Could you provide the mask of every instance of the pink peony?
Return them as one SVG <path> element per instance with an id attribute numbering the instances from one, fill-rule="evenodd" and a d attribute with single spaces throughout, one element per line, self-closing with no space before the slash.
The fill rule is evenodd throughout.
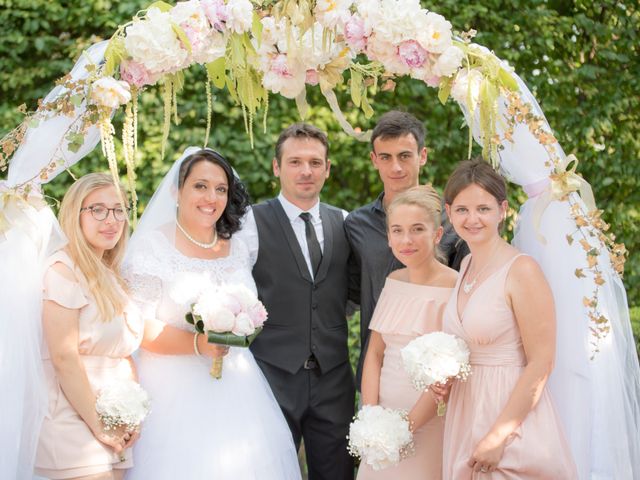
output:
<path id="1" fill-rule="evenodd" d="M 313 69 L 309 69 L 306 71 L 306 75 L 305 82 L 310 85 L 317 85 L 319 82 L 319 74 L 317 70 Z"/>
<path id="2" fill-rule="evenodd" d="M 346 43 L 357 52 L 363 51 L 365 49 L 366 45 L 365 29 L 364 20 L 358 16 L 354 15 L 346 22 L 344 29 Z"/>
<path id="3" fill-rule="evenodd" d="M 229 17 L 228 9 L 223 0 L 202 0 L 201 5 L 212 27 L 219 31 L 223 31 L 226 23 Z"/>
<path id="4" fill-rule="evenodd" d="M 419 43 L 413 40 L 409 40 L 401 43 L 398 48 L 398 54 L 400 57 L 409 68 L 418 68 L 422 67 L 427 59 L 428 55 L 427 51 L 421 47 Z"/>
<path id="5" fill-rule="evenodd" d="M 139 88 L 148 85 L 152 85 L 156 83 L 160 75 L 155 74 L 155 75 L 150 72 L 141 64 L 131 60 L 124 60 L 120 66 L 120 73 L 121 79 L 132 85 L 133 85 Z"/>
<path id="6" fill-rule="evenodd" d="M 263 304 L 258 301 L 250 307 L 247 313 L 251 319 L 253 326 L 257 328 L 262 326 L 266 320 L 268 315 L 266 310 Z"/>

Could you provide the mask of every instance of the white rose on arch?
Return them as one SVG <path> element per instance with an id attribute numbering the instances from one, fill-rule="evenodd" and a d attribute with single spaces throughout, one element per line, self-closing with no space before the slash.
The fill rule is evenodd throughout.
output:
<path id="1" fill-rule="evenodd" d="M 226 4 L 228 17 L 226 24 L 227 28 L 231 31 L 240 34 L 249 31 L 251 27 L 253 19 L 253 4 L 248 0 L 228 0 L 230 1 Z"/>
<path id="2" fill-rule="evenodd" d="M 267 71 L 265 71 L 262 82 L 264 87 L 271 92 L 280 94 L 287 98 L 291 99 L 296 98 L 305 87 L 306 75 L 306 70 L 303 65 L 299 61 L 284 54 L 276 54 L 271 60 Z"/>
<path id="3" fill-rule="evenodd" d="M 156 8 L 152 8 L 147 11 L 146 19 L 136 21 L 126 29 L 125 46 L 127 52 L 135 62 L 142 65 L 152 74 L 159 74 L 178 71 L 188 64 L 188 53 L 179 40 L 173 29 L 171 16 L 166 12 L 162 12 Z"/>
<path id="4" fill-rule="evenodd" d="M 433 67 L 433 72 L 436 76 L 443 77 L 448 77 L 455 73 L 461 66 L 464 56 L 464 52 L 459 47 L 451 45 L 438 58 Z"/>
<path id="5" fill-rule="evenodd" d="M 479 99 L 481 84 L 484 78 L 483 74 L 478 69 L 461 69 L 457 74 L 454 80 L 451 91 L 451 95 L 459 104 L 466 106 L 469 111 L 472 112 L 476 109 Z"/>
<path id="6" fill-rule="evenodd" d="M 314 10 L 314 15 L 317 20 L 323 27 L 331 29 L 338 27 L 342 28 L 349 19 L 351 15 L 350 12 L 350 8 L 353 3 L 353 0 L 318 0 Z"/>
<path id="7" fill-rule="evenodd" d="M 433 12 L 428 12 L 425 17 L 426 22 L 424 27 L 416 31 L 416 39 L 425 49 L 431 53 L 442 53 L 452 45 L 452 24 L 442 16 Z"/>
<path id="8" fill-rule="evenodd" d="M 205 64 L 224 56 L 226 48 L 226 39 L 225 35 L 212 27 L 201 3 L 197 0 L 192 0 L 184 2 L 179 2 L 170 11 L 170 15 L 174 22 L 182 28 L 191 45 L 191 57 L 194 62 L 201 64 Z"/>
<path id="9" fill-rule="evenodd" d="M 108 77 L 103 77 L 92 83 L 91 90 L 91 99 L 99 106 L 115 109 L 131 101 L 130 85 L 124 81 L 119 81 L 110 76 Z"/>

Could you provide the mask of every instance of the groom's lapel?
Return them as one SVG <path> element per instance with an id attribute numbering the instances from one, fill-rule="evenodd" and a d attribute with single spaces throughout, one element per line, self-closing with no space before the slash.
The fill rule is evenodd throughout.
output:
<path id="1" fill-rule="evenodd" d="M 332 218 L 327 207 L 321 203 L 320 206 L 320 216 L 322 224 L 324 240 L 322 260 L 315 278 L 315 283 L 318 283 L 326 277 L 331 261 L 333 248 L 334 230 L 336 227 L 333 223 Z"/>
<path id="2" fill-rule="evenodd" d="M 272 199 L 268 202 L 273 210 L 275 216 L 281 227 L 288 244 L 290 251 L 296 262 L 301 276 L 306 280 L 313 283 L 307 264 L 305 260 L 299 243 L 292 228 L 291 223 L 284 210 L 279 200 L 277 199 Z"/>

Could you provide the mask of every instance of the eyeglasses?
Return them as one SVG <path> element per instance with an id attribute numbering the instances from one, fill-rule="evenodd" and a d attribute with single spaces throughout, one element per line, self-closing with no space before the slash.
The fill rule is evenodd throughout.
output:
<path id="1" fill-rule="evenodd" d="M 121 207 L 108 208 L 104 206 L 100 205 L 92 205 L 90 206 L 81 208 L 80 212 L 87 210 L 90 211 L 93 218 L 98 221 L 103 221 L 109 216 L 109 212 L 113 212 L 113 215 L 116 221 L 121 222 L 127 220 L 129 212 L 129 208 Z"/>

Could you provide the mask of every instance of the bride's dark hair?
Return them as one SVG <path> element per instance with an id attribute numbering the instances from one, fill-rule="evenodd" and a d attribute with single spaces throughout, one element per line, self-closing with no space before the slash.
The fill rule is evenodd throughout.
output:
<path id="1" fill-rule="evenodd" d="M 180 166 L 178 178 L 178 188 L 182 189 L 185 181 L 188 177 L 194 165 L 202 161 L 208 161 L 222 168 L 227 178 L 228 186 L 228 199 L 226 207 L 222 215 L 216 223 L 216 229 L 219 236 L 224 239 L 230 239 L 233 233 L 237 232 L 240 228 L 242 218 L 245 214 L 250 204 L 250 197 L 244 184 L 238 178 L 227 160 L 219 153 L 211 149 L 202 149 L 192 154 L 185 158 Z"/>

